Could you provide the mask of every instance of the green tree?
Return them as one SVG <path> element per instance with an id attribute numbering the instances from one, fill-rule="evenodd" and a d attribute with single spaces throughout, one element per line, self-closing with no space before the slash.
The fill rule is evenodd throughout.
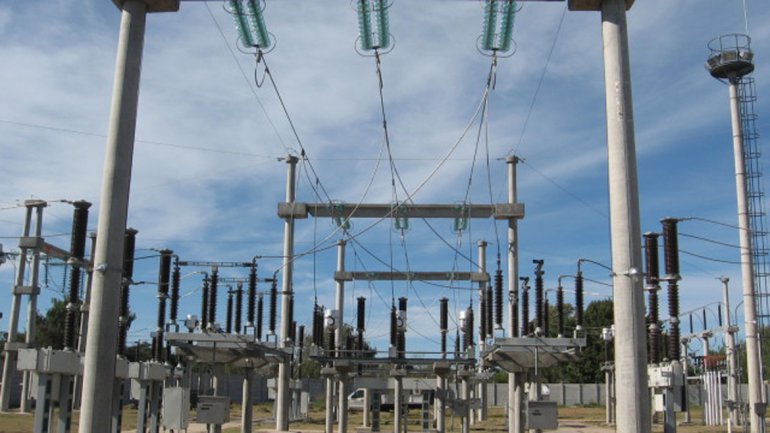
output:
<path id="1" fill-rule="evenodd" d="M 49 347 L 59 350 L 63 349 L 64 339 L 64 330 L 67 302 L 62 299 L 53 298 L 51 301 L 51 306 L 44 315 L 37 314 L 35 332 L 36 346 L 45 348 Z"/>
<path id="2" fill-rule="evenodd" d="M 584 311 L 584 321 L 583 325 L 586 338 L 586 347 L 581 350 L 575 361 L 543 370 L 543 376 L 547 382 L 593 383 L 603 381 L 603 373 L 599 367 L 605 360 L 605 344 L 601 334 L 603 328 L 612 326 L 613 320 L 613 304 L 611 299 L 591 302 Z M 570 315 L 567 324 L 574 324 L 574 315 Z M 549 323 L 549 328 L 554 332 L 553 324 Z M 567 325 L 567 329 L 573 329 L 574 326 Z"/>

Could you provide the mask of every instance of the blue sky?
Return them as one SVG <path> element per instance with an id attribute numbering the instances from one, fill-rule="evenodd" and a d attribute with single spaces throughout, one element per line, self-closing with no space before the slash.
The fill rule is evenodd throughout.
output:
<path id="1" fill-rule="evenodd" d="M 237 30 L 220 2 L 185 2 L 178 13 L 151 15 L 148 19 L 129 217 L 129 225 L 139 230 L 137 256 L 152 255 L 151 248 L 170 248 L 186 260 L 249 260 L 254 256 L 281 255 L 283 223 L 275 216 L 276 203 L 283 200 L 286 164 L 276 159 L 299 147 L 270 85 L 253 86 L 254 58 L 235 49 Z M 566 12 L 563 3 L 525 2 L 517 17 L 514 35 L 518 50 L 512 57 L 498 60 L 496 88 L 489 94 L 488 141 L 482 139 L 469 194 L 472 203 L 489 203 L 484 146 L 488 143 L 494 201 L 505 200 L 505 164 L 498 160 L 513 150 L 527 161 L 519 168 L 519 200 L 527 206 L 527 217 L 520 223 L 521 275 L 532 274 L 531 259 L 545 259 L 546 287 L 555 287 L 557 275 L 574 273 L 576 258 L 585 257 L 609 264 L 609 250 L 603 69 L 600 18 L 595 12 Z M 5 250 L 14 249 L 24 211 L 13 206 L 29 197 L 94 201 L 89 227 L 95 229 L 120 14 L 110 1 L 49 0 L 0 3 L 0 127 L 1 177 L 7 181 L 0 192 L 0 234 Z M 659 231 L 662 216 L 697 216 L 735 223 L 735 191 L 727 89 L 704 70 L 708 41 L 724 33 L 746 32 L 741 0 L 638 0 L 628 15 L 643 231 Z M 383 142 L 375 60 L 357 55 L 353 48 L 357 35 L 357 16 L 347 1 L 268 0 L 265 19 L 278 44 L 266 57 L 319 181 L 334 200 L 350 202 L 393 202 L 388 160 L 377 161 Z M 475 1 L 395 0 L 390 12 L 395 49 L 381 58 L 392 155 L 408 190 L 421 184 L 471 121 L 484 90 L 490 59 L 477 52 L 476 41 L 482 30 L 483 5 Z M 475 256 L 475 241 L 490 241 L 488 261 L 493 268 L 498 242 L 492 222 L 476 221 L 458 237 L 447 220 L 433 223 L 443 240 L 416 220 L 402 239 L 387 220 L 358 238 L 360 245 L 348 250 L 348 269 L 385 270 L 365 249 L 400 270 L 468 270 L 472 265 L 445 245 L 444 240 Z M 439 297 L 449 296 L 452 314 L 467 305 L 470 292 L 432 286 L 357 282 L 346 290 L 347 322 L 354 322 L 354 297 L 368 297 L 370 336 L 382 350 L 391 296 L 410 297 L 408 347 L 436 349 Z M 720 274 L 731 277 L 734 306 L 741 299 L 739 266 L 682 256 L 682 311 L 721 299 Z M 455 203 L 463 201 L 472 166 L 478 125 L 476 121 L 450 158 L 414 197 L 418 203 Z M 297 319 L 308 324 L 314 295 L 327 307 L 334 303 L 334 249 L 296 261 Z M 770 127 L 770 27 L 770 4 L 746 0 L 755 59 L 760 134 Z M 138 314 L 130 339 L 147 339 L 155 321 L 155 287 L 141 284 L 132 289 L 132 306 Z M 46 209 L 44 231 L 50 242 L 67 247 L 70 228 L 71 207 L 56 202 Z M 330 220 L 305 220 L 297 223 L 297 251 L 307 250 L 334 230 Z M 683 237 L 680 248 L 705 256 L 737 262 L 739 250 Z M 736 245 L 737 231 L 710 224 L 686 221 L 680 231 Z M 1 311 L 0 329 L 7 330 L 14 267 L 9 263 L 0 267 Z M 184 278 L 180 313 L 199 314 L 199 274 Z M 61 292 L 61 268 L 55 268 L 42 295 L 41 308 Z M 135 280 L 157 280 L 157 259 L 147 258 L 137 267 Z M 300 201 L 315 202 L 304 164 L 297 194 Z M 260 276 L 267 276 L 280 266 L 279 259 L 260 260 Z M 587 265 L 586 276 L 608 281 L 605 270 Z M 587 284 L 587 290 L 607 295 L 606 286 Z M 352 232 L 367 227 L 369 221 L 355 221 Z M 225 269 L 222 276 L 239 276 Z"/>

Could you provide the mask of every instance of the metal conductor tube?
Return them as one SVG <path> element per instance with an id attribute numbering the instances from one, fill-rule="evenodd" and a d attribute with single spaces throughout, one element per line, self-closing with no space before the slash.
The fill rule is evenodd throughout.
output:
<path id="1" fill-rule="evenodd" d="M 91 204 L 85 201 L 78 201 L 73 203 L 74 207 L 69 265 L 72 267 L 70 277 L 70 287 L 66 311 L 64 329 L 64 346 L 65 350 L 75 350 L 75 326 L 76 316 L 79 309 L 79 299 L 81 272 L 81 268 L 85 251 L 86 237 L 87 233 L 88 211 Z"/>

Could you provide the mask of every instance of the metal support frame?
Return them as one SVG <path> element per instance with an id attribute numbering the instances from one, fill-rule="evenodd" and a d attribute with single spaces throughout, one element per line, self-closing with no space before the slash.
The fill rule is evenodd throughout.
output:
<path id="1" fill-rule="evenodd" d="M 9 405 L 13 374 L 16 369 L 17 353 L 19 348 L 34 346 L 35 330 L 35 318 L 37 314 L 37 304 L 40 249 L 23 242 L 29 238 L 33 225 L 33 212 L 35 217 L 34 228 L 34 239 L 40 239 L 42 232 L 43 210 L 47 205 L 45 201 L 35 200 L 27 200 L 25 204 L 26 210 L 24 228 L 19 242 L 20 246 L 19 260 L 13 293 L 7 340 L 4 349 L 5 356 L 3 364 L 2 377 L 2 383 L 0 387 L 0 412 L 6 412 L 10 409 Z M 26 337 L 24 344 L 15 343 L 17 339 L 22 296 L 28 294 Z M 25 413 L 29 408 L 29 373 L 24 371 L 22 382 L 21 410 Z M 26 273 L 27 256 L 32 255 L 30 291 L 23 291 Z"/>

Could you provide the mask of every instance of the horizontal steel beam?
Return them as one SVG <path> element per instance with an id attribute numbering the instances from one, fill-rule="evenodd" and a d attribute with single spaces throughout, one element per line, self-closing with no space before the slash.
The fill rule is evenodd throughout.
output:
<path id="1" fill-rule="evenodd" d="M 251 267 L 255 265 L 251 262 L 226 262 L 204 261 L 178 261 L 179 266 L 207 267 L 217 268 L 220 267 Z"/>
<path id="2" fill-rule="evenodd" d="M 525 214 L 524 204 L 519 203 L 511 204 L 469 204 L 464 206 L 452 204 L 404 204 L 397 206 L 390 204 L 338 204 L 330 205 L 323 203 L 285 203 L 278 203 L 278 217 L 285 218 L 305 219 L 309 216 L 351 219 L 356 218 L 446 218 L 469 218 L 522 219 Z"/>
<path id="3" fill-rule="evenodd" d="M 361 271 L 353 272 L 337 271 L 335 274 L 335 281 L 351 281 L 355 280 L 362 281 L 364 280 L 369 281 L 448 281 L 452 280 L 461 281 L 488 282 L 490 278 L 489 274 L 476 272 L 377 272 Z"/>

